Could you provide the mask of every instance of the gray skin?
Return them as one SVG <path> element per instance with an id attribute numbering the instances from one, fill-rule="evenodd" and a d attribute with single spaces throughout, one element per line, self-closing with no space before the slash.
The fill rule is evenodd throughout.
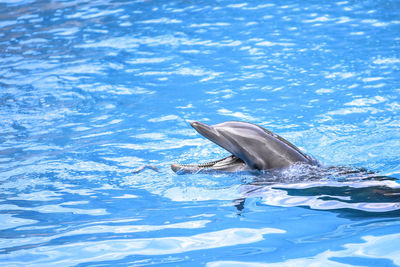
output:
<path id="1" fill-rule="evenodd" d="M 171 165 L 171 169 L 178 174 L 206 172 L 220 172 L 259 171 L 284 168 L 298 162 L 317 166 L 317 162 L 309 156 L 303 153 L 291 143 L 279 136 L 255 124 L 245 122 L 229 121 L 211 126 L 198 122 L 192 122 L 191 125 L 195 130 L 208 139 L 230 152 L 232 155 L 212 162 L 201 164 L 179 164 L 175 163 Z"/>

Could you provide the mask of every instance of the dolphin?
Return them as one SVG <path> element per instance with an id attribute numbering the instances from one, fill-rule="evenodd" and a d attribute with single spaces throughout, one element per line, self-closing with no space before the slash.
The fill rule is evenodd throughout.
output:
<path id="1" fill-rule="evenodd" d="M 170 169 L 179 174 L 190 173 L 219 172 L 264 171 L 274 169 L 279 169 L 287 167 L 296 163 L 303 163 L 311 165 L 319 165 L 316 160 L 300 151 L 298 148 L 283 138 L 259 126 L 248 122 L 230 121 L 222 123 L 210 126 L 199 122 L 192 122 L 191 126 L 199 133 L 216 144 L 230 152 L 232 155 L 212 162 L 195 164 L 185 164 L 173 163 Z"/>

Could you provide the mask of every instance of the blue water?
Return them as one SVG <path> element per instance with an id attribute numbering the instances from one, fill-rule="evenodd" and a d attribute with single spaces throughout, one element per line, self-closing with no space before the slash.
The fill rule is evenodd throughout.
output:
<path id="1" fill-rule="evenodd" d="M 190 1 L 8 1 L 0 1 L 0 262 L 4 266 L 130 266 L 153 265 L 186 266 L 360 266 L 396 266 L 400 265 L 400 110 L 400 1 Z M 201 136 L 188 124 L 195 120 L 210 124 L 231 120 L 248 121 L 262 126 L 282 136 L 327 166 L 342 166 L 352 169 L 365 169 L 352 175 L 326 172 L 318 179 L 308 179 L 308 170 L 295 167 L 283 170 L 276 180 L 262 183 L 250 174 L 213 174 L 177 175 L 170 170 L 170 163 L 206 162 L 229 154 Z M 138 171 L 145 165 L 157 166 L 159 172 L 149 168 Z"/>

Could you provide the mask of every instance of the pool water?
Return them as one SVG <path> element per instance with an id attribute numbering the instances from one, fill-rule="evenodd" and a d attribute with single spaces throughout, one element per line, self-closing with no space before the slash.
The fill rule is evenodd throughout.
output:
<path id="1" fill-rule="evenodd" d="M 192 266 L 400 266 L 400 87 L 400 1 L 226 1 L 28 1 L 0 1 L 0 262 L 2 266 L 136 266 L 149 265 Z M 327 167 L 355 169 L 352 174 L 311 169 L 296 166 L 282 170 L 276 178 L 266 181 L 249 173 L 176 175 L 170 168 L 171 163 L 207 162 L 230 154 L 198 134 L 189 124 L 193 121 L 214 124 L 231 120 L 245 121 L 257 124 L 282 136 Z M 316 180 L 311 171 L 321 172 Z"/>

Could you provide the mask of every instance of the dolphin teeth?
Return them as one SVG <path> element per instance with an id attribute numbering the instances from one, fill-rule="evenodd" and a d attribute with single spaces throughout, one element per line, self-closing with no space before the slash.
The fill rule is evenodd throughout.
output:
<path id="1" fill-rule="evenodd" d="M 209 162 L 196 164 L 176 164 L 179 165 L 181 167 L 191 167 L 204 168 L 211 167 L 216 164 L 226 159 L 227 158 L 222 158 L 224 159 L 221 159 Z"/>
<path id="2" fill-rule="evenodd" d="M 193 164 L 181 164 L 177 163 L 171 164 L 171 168 L 174 172 L 181 173 L 192 173 L 205 172 L 219 170 L 227 168 L 234 167 L 239 170 L 244 168 L 244 162 L 240 159 L 233 155 L 230 155 L 230 156 L 217 160 L 205 163 Z"/>

